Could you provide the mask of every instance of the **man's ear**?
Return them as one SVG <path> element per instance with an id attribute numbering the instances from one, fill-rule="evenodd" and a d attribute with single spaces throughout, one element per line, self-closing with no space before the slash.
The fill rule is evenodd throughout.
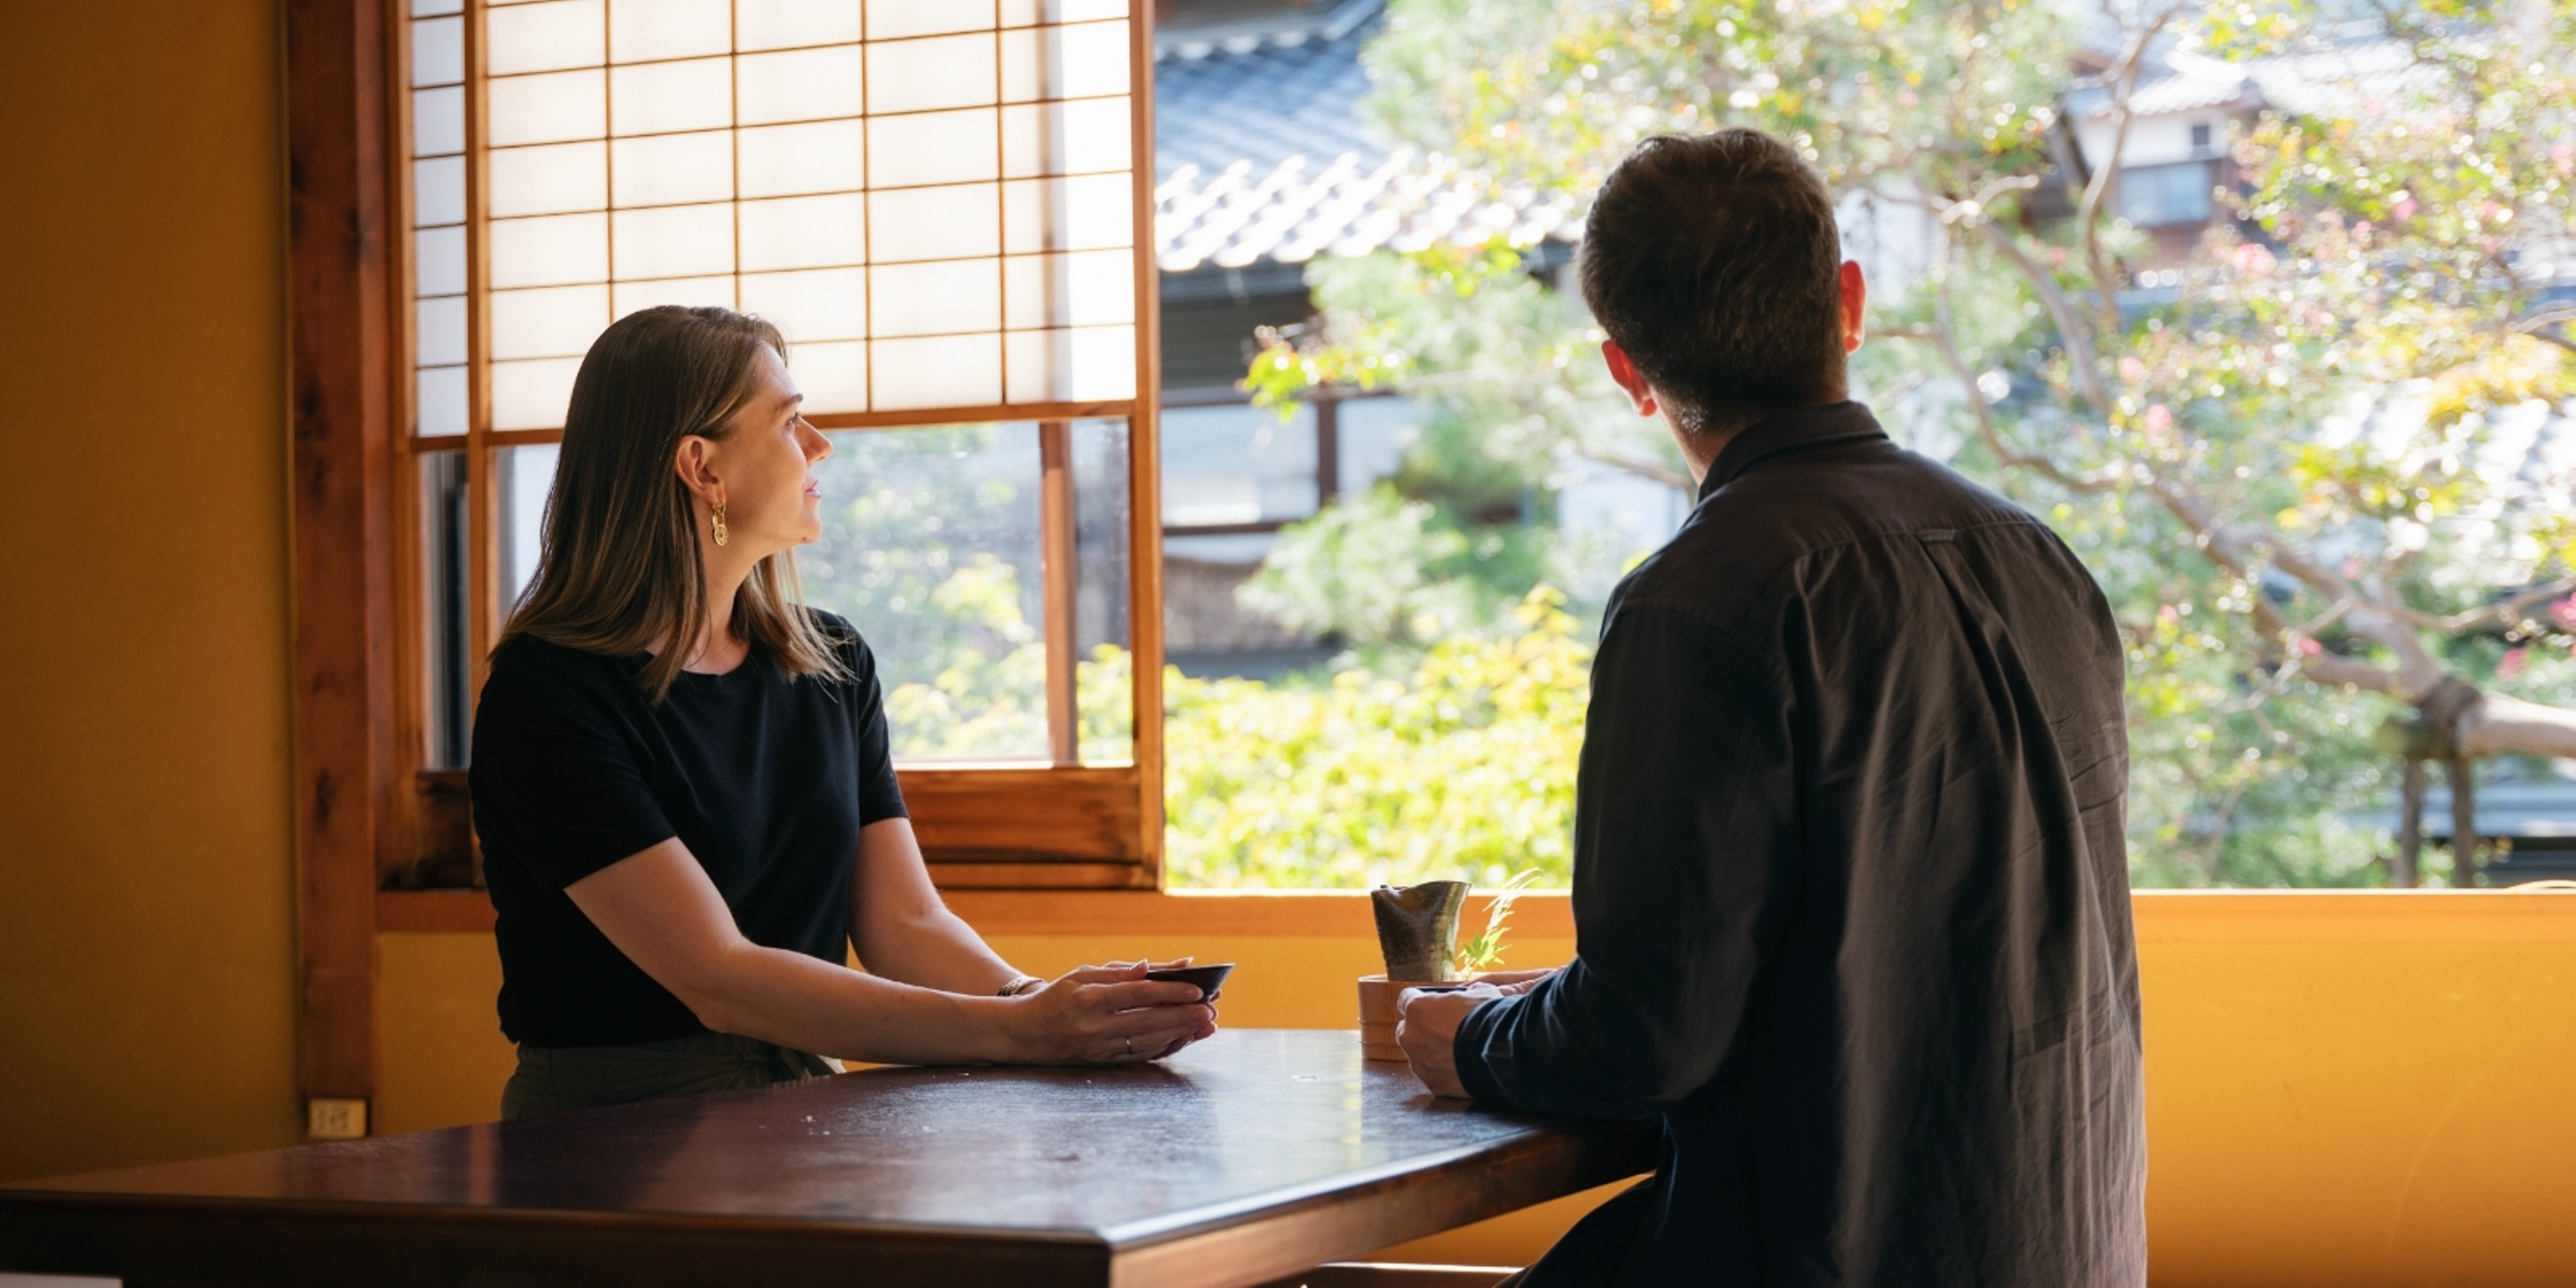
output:
<path id="1" fill-rule="evenodd" d="M 1630 397 L 1638 415 L 1642 417 L 1652 417 L 1658 413 L 1659 407 L 1651 385 L 1618 343 L 1605 338 L 1601 347 L 1602 354 L 1612 378 Z"/>
<path id="2" fill-rule="evenodd" d="M 1839 269 L 1840 306 L 1845 353 L 1856 351 L 1863 342 L 1865 333 L 1863 319 L 1867 290 L 1863 272 L 1857 261 L 1846 260 Z"/>

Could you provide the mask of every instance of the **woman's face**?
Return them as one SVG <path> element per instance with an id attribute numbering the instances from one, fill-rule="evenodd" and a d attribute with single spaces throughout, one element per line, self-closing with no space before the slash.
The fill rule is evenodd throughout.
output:
<path id="1" fill-rule="evenodd" d="M 831 453 L 830 441 L 798 414 L 802 396 L 776 353 L 764 347 L 759 352 L 754 393 L 732 423 L 730 432 L 723 440 L 704 440 L 704 471 L 726 505 L 727 553 L 759 558 L 819 538 L 821 531 L 819 482 L 813 468 Z M 681 468 L 685 477 L 689 469 L 685 444 Z"/>

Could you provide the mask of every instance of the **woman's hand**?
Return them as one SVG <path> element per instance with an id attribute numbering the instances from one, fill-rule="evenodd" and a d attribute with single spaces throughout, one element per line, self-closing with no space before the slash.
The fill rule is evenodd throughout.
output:
<path id="1" fill-rule="evenodd" d="M 1121 1063 L 1162 1059 L 1216 1031 L 1216 1013 L 1193 984 L 1145 980 L 1149 963 L 1140 961 L 1078 968 L 1016 999 L 1011 1015 L 1017 1063 Z"/>

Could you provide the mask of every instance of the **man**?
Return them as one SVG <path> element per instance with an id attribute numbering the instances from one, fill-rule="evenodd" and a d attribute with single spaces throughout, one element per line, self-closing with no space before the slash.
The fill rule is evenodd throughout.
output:
<path id="1" fill-rule="evenodd" d="M 1587 223 L 1579 273 L 1611 373 L 1643 416 L 1664 416 L 1701 487 L 1680 533 L 1622 582 L 1606 610 L 1577 788 L 1574 962 L 1533 982 L 1407 997 L 1400 1040 L 1432 1091 L 1543 1113 L 1663 1117 L 1664 1150 L 1656 1175 L 1594 1212 L 1525 1275 L 1528 1284 L 2142 1286 L 2144 1147 L 2136 970 L 2123 841 L 2126 764 L 2121 645 L 2102 593 L 2061 541 L 2024 511 L 1888 441 L 1864 406 L 1846 400 L 1845 355 L 1861 343 L 1864 279 L 1841 257 L 1829 193 L 1787 145 L 1753 130 L 1648 140 L 1606 180 Z"/>

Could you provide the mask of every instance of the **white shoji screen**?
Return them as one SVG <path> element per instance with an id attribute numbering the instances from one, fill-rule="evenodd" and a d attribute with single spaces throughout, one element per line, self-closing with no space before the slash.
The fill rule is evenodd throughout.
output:
<path id="1" fill-rule="evenodd" d="M 491 431 L 558 428 L 581 354 L 613 318 L 656 303 L 718 303 L 770 317 L 791 340 L 792 369 L 816 417 L 964 419 L 1024 408 L 1131 400 L 1138 363 L 1128 0 L 539 0 L 471 5 L 416 0 L 412 30 L 414 248 L 420 432 L 463 433 L 472 414 L 468 365 L 484 363 Z M 469 292 L 468 224 L 480 205 L 480 291 Z"/>

